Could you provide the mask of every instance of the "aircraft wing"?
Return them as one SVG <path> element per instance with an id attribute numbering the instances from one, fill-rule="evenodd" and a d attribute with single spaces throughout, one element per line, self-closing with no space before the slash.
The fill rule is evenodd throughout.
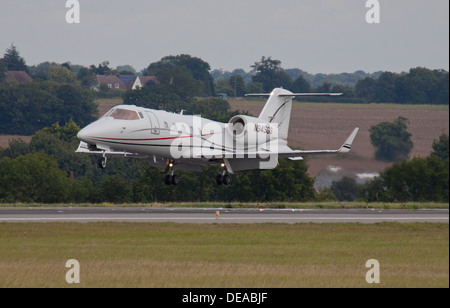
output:
<path id="1" fill-rule="evenodd" d="M 346 153 L 351 150 L 351 146 L 360 128 L 355 128 L 353 131 L 340 148 L 335 150 L 293 150 L 284 143 L 280 143 L 275 146 L 271 144 L 256 151 L 234 151 L 212 150 L 207 149 L 203 154 L 216 157 L 235 158 L 236 156 L 248 158 L 253 157 L 262 156 L 266 157 L 272 155 L 276 155 L 280 158 L 287 158 L 295 160 L 300 159 L 304 156 L 310 156 L 331 154 Z M 270 149 L 278 149 L 275 151 Z"/>

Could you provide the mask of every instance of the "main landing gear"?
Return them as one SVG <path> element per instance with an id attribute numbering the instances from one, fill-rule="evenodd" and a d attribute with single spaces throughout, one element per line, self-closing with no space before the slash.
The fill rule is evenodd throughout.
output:
<path id="1" fill-rule="evenodd" d="M 179 176 L 175 174 L 174 175 L 174 170 L 175 162 L 171 160 L 167 162 L 167 164 L 166 168 L 163 173 L 162 171 L 163 174 L 167 174 L 164 178 L 164 183 L 167 185 L 178 185 L 179 183 Z M 220 174 L 216 177 L 216 181 L 218 185 L 230 185 L 231 183 L 231 179 L 230 175 L 227 174 L 227 170 L 226 165 L 223 161 L 220 165 L 222 169 L 222 174 Z"/>
<path id="2" fill-rule="evenodd" d="M 223 161 L 221 164 L 222 172 L 222 174 L 221 174 L 216 177 L 216 181 L 218 185 L 230 185 L 231 181 L 231 178 L 227 173 L 226 165 Z"/>
<path id="3" fill-rule="evenodd" d="M 166 173 L 169 172 L 169 174 L 165 176 L 164 181 L 166 185 L 178 185 L 179 183 L 179 179 L 178 175 L 175 175 L 174 172 L 174 165 L 175 165 L 173 161 L 169 161 L 167 165 L 166 170 L 162 173 Z"/>

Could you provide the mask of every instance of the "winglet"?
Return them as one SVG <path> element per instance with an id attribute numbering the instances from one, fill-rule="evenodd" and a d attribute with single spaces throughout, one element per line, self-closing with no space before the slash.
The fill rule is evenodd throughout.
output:
<path id="1" fill-rule="evenodd" d="M 350 151 L 351 150 L 351 146 L 359 130 L 359 128 L 355 128 L 351 134 L 347 139 L 338 152 L 341 153 L 346 153 Z"/>

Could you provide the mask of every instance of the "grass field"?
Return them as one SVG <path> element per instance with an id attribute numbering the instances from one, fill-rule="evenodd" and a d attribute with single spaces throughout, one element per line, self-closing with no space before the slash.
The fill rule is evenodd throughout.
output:
<path id="1" fill-rule="evenodd" d="M 408 224 L 388 223 L 367 225 L 357 224 L 307 224 L 201 225 L 162 223 L 37 223 L 2 223 L 0 227 L 0 287 L 199 287 L 204 288 L 231 287 L 295 287 L 449 287 L 449 224 Z M 365 265 L 368 259 L 377 259 L 380 264 L 381 284 L 369 286 L 364 279 L 368 270 Z M 65 281 L 66 271 L 65 264 L 68 259 L 77 259 L 80 264 L 80 285 L 68 285 Z"/>

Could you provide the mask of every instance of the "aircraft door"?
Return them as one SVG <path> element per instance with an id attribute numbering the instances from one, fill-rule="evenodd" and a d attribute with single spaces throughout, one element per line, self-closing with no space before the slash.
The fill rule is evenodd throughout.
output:
<path id="1" fill-rule="evenodd" d="M 154 113 L 152 112 L 146 112 L 148 116 L 150 121 L 151 131 L 152 134 L 159 135 L 160 133 L 160 124 L 158 119 Z"/>

